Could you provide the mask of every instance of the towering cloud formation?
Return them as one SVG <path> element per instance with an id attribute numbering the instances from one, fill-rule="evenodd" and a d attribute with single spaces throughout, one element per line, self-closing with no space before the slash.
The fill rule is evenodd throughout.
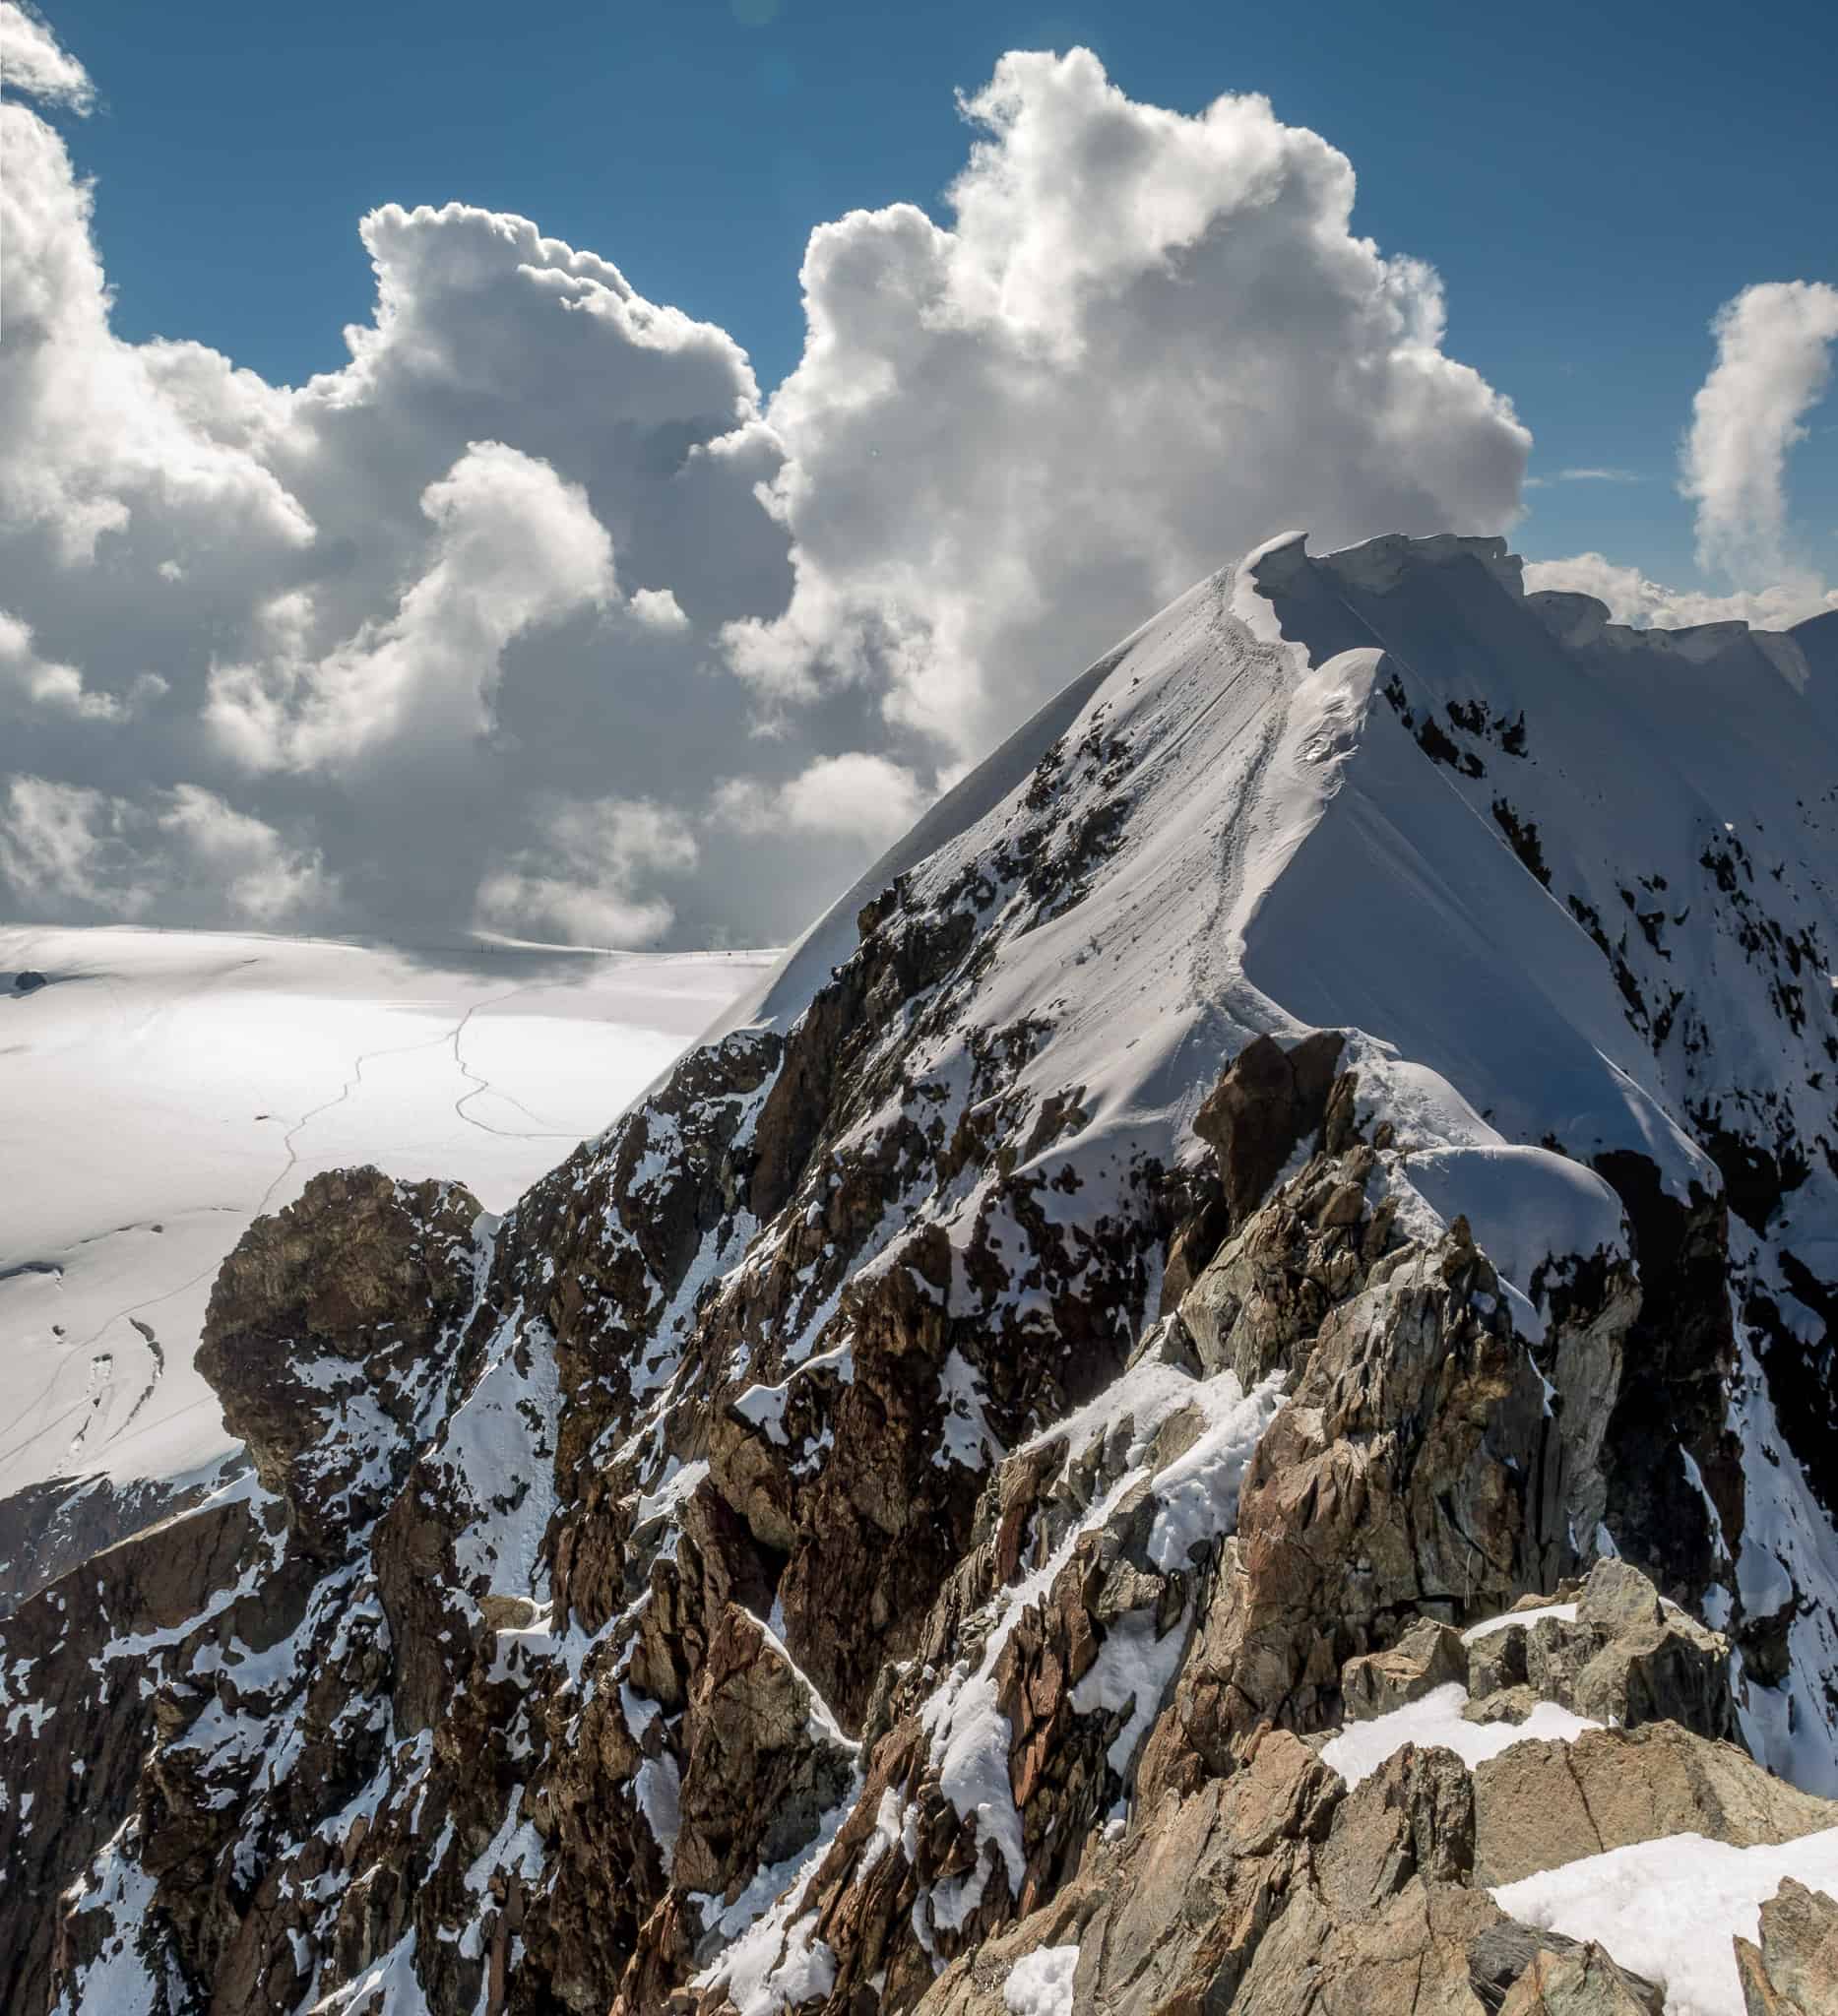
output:
<path id="1" fill-rule="evenodd" d="M 1082 52 L 1008 56 L 964 109 L 979 133 L 941 223 L 908 206 L 852 215 L 813 233 L 804 271 L 810 334 L 801 363 L 768 406 L 729 335 L 642 297 L 608 262 L 478 209 L 379 209 L 361 221 L 378 294 L 342 369 L 278 388 L 198 344 L 119 340 L 91 232 L 91 199 L 57 131 L 23 102 L 1 105 L 7 272 L 0 396 L 0 912 L 370 929 L 425 939 L 472 927 L 627 943 L 780 937 L 1072 667 L 1232 551 L 1297 522 L 1326 544 L 1384 530 L 1500 530 L 1516 511 L 1528 440 L 1505 401 L 1444 351 L 1436 276 L 1353 234 L 1351 164 L 1256 97 L 1223 97 L 1195 118 L 1132 102 Z M 0 0 L 7 82 L 72 113 L 89 105 L 90 80 L 32 14 Z"/>
<path id="2" fill-rule="evenodd" d="M 1838 593 L 1792 553 L 1788 540 L 1785 475 L 1789 450 L 1805 436 L 1804 417 L 1823 395 L 1830 381 L 1832 346 L 1838 339 L 1838 287 L 1795 281 L 1752 285 L 1722 306 L 1711 325 L 1718 344 L 1716 361 L 1694 399 L 1692 424 L 1681 449 L 1680 490 L 1696 506 L 1696 542 L 1699 565 L 1729 577 L 1735 589 L 1722 595 L 1671 590 L 1594 552 L 1527 567 L 1528 586 L 1584 592 L 1606 601 L 1618 621 L 1676 626 L 1734 619 L 1782 627 L 1838 604 Z"/>
<path id="3" fill-rule="evenodd" d="M 791 452 L 773 498 L 793 537 L 797 587 L 785 614 L 732 627 L 733 665 L 766 699 L 793 705 L 839 685 L 866 682 L 890 723 L 969 758 L 1099 642 L 1239 548 L 1301 522 L 1326 545 L 1383 527 L 1504 526 L 1514 516 L 1530 438 L 1479 375 L 1441 354 L 1442 299 L 1434 273 L 1351 235 L 1352 164 L 1312 132 L 1283 126 L 1261 96 L 1223 97 L 1192 119 L 1127 99 L 1089 52 L 1009 54 L 963 111 L 982 132 L 947 199 L 956 222 L 944 229 L 910 205 L 853 215 L 813 233 L 802 274 L 810 331 L 801 364 L 773 401 L 770 417 Z"/>
<path id="4" fill-rule="evenodd" d="M 1740 577 L 1776 575 L 1786 567 L 1784 472 L 1789 448 L 1805 437 L 1804 416 L 1830 383 L 1832 343 L 1838 339 L 1838 289 L 1822 284 L 1788 283 L 1752 285 L 1721 308 L 1713 326 L 1718 342 L 1717 362 L 1694 400 L 1693 423 L 1684 448 L 1682 490 L 1697 501 L 1698 559 Z"/>

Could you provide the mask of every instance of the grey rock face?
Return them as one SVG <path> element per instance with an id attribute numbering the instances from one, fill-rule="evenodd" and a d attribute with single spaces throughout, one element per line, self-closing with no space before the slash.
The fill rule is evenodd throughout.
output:
<path id="1" fill-rule="evenodd" d="M 1784 1879 L 1775 1897 L 1761 1905 L 1759 1946 L 1740 1936 L 1735 1942 L 1739 1974 L 1748 2016 L 1815 2016 L 1838 2008 L 1838 1902 L 1790 1878 Z"/>
<path id="2" fill-rule="evenodd" d="M 1432 1618 L 1420 1618 L 1385 1652 L 1357 1656 L 1342 1668 L 1341 1692 L 1348 1721 L 1372 1719 L 1423 1698 L 1440 1685 L 1468 1682 L 1469 1657 L 1460 1633 Z"/>
<path id="3" fill-rule="evenodd" d="M 1736 1709 L 1730 1681 L 1730 1642 L 1678 1607 L 1664 1605 L 1651 1581 L 1622 1560 L 1597 1562 L 1577 1592 L 1576 1617 L 1541 1616 L 1493 1631 L 1470 1649 L 1471 1720 L 1521 1721 L 1523 1708 L 1538 1697 L 1554 1701 L 1591 1719 L 1629 1730 L 1651 1722 L 1672 1721 L 1710 1738 L 1727 1739 L 1736 1734 Z"/>

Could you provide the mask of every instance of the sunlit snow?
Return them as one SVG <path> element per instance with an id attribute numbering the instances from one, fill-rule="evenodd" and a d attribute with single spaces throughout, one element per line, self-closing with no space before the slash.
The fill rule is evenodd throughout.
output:
<path id="1" fill-rule="evenodd" d="M 499 1211 L 587 1135 L 606 1125 L 768 962 L 770 955 L 741 953 L 665 957 L 498 946 L 420 954 L 322 941 L 120 928 L 61 929 L 0 929 L 0 1495 L 50 1476 L 174 1477 L 210 1467 L 231 1451 L 215 1400 L 190 1364 L 219 1264 L 253 1217 L 291 1201 L 315 1171 L 371 1161 L 405 1178 L 455 1177 Z M 18 993 L 17 973 L 42 973 L 48 984 Z"/>

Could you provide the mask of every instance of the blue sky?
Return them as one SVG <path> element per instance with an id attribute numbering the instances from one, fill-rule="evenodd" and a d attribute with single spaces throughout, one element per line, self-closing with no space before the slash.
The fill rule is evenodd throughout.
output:
<path id="1" fill-rule="evenodd" d="M 795 275 L 810 225 L 854 208 L 909 199 L 933 208 L 966 155 L 952 92 L 981 86 L 1004 48 L 1088 44 L 1130 95 L 1192 111 L 1223 91 L 1263 91 L 1284 120 L 1313 127 L 1351 157 L 1361 179 L 1356 228 L 1437 266 L 1449 291 L 1449 349 L 1513 397 L 1537 437 L 1531 509 L 1514 541 L 1535 558 L 1596 547 L 1673 582 L 1692 578 L 1689 508 L 1673 493 L 1676 443 L 1713 353 L 1706 324 L 1720 303 L 1757 280 L 1837 280 L 1829 15 L 1818 6 L 1547 5 L 1533 15 L 1420 0 L 1409 8 L 1150 5 L 860 7 L 824 0 L 677 0 L 669 6 L 553 4 L 513 13 L 473 0 L 326 0 L 305 11 L 192 0 L 161 9 L 67 0 L 50 17 L 103 94 L 98 117 L 64 123 L 82 166 L 98 178 L 97 229 L 124 336 L 190 335 L 280 381 L 342 363 L 341 324 L 368 316 L 372 286 L 354 222 L 373 204 L 463 201 L 530 216 L 544 231 L 611 258 L 643 292 L 722 324 L 746 346 L 768 390 L 794 362 L 803 330 Z M 1828 404 L 1791 465 L 1793 511 L 1813 557 L 1830 566 L 1838 514 L 1838 418 Z M 1620 469 L 1639 481 L 1557 480 L 1567 468 Z"/>

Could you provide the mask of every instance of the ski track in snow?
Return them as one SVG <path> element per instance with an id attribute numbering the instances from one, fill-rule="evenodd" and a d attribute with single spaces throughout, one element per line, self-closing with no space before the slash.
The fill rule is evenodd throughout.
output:
<path id="1" fill-rule="evenodd" d="M 1 986 L 0 1013 L 19 1012 L 25 1042 L 0 1048 L 0 1155 L 27 1157 L 57 1236 L 32 1234 L 30 1218 L 14 1221 L 19 1242 L 0 1252 L 1 1494 L 35 1480 L 80 1477 L 103 1465 L 124 1478 L 176 1473 L 227 1450 L 212 1396 L 189 1365 L 207 1291 L 241 1227 L 287 1204 L 315 1169 L 373 1161 L 413 1180 L 432 1173 L 463 1181 L 499 1206 L 615 1113 L 769 957 L 750 953 L 686 957 L 490 951 L 497 973 L 338 943 L 102 927 L 0 932 L 0 975 L 38 967 L 54 984 L 15 1003 Z M 422 1021 L 413 1040 L 354 1045 L 324 1096 L 312 1098 L 312 1077 L 330 1078 L 325 1038 L 343 1024 L 361 1034 L 393 1014 Z M 106 1172 L 95 1202 L 141 1186 L 147 1201 L 92 1229 L 68 1223 L 91 1199 L 86 1160 Z M 432 1052 L 448 1059 L 448 1083 L 379 1074 L 378 1065 Z M 275 1094 L 306 1080 L 266 1176 Z M 136 1242 L 162 1230 L 195 1264 L 161 1281 L 159 1252 Z M 478 1061 L 469 1036 L 489 1013 L 494 1019 L 494 1061 Z M 526 1081 L 514 1091 L 500 1083 L 507 1060 Z M 362 1098 L 363 1114 L 325 1130 Z M 488 1095 L 509 1112 L 478 1110 Z M 429 1101 L 453 1115 L 441 1127 Z M 482 1163 L 460 1143 L 478 1140 Z"/>
<path id="2" fill-rule="evenodd" d="M 461 1046 L 464 1036 L 475 1015 L 529 992 L 530 987 L 519 987 L 495 998 L 470 1007 L 451 1031 L 452 1054 L 457 1067 L 474 1088 L 455 1100 L 453 1109 L 457 1117 L 485 1132 L 506 1139 L 537 1140 L 572 1140 L 578 1138 L 565 1131 L 546 1127 L 541 1117 L 521 1102 L 494 1087 L 489 1079 L 475 1071 L 465 1060 Z M 477 1119 L 465 1110 L 472 1101 L 491 1092 L 538 1124 L 538 1131 L 501 1129 Z"/>
<path id="3" fill-rule="evenodd" d="M 389 1055 L 405 1054 L 455 1040 L 466 1017 L 452 1030 L 414 1043 L 361 1053 L 352 1060 L 351 1073 L 335 1097 L 305 1111 L 284 1134 L 285 1165 L 261 1196 L 249 1220 L 264 1216 L 299 1166 L 298 1138 L 311 1122 L 345 1103 L 361 1083 L 364 1064 Z M 119 1323 L 126 1321 L 157 1349 L 153 1330 L 137 1319 L 190 1292 L 220 1271 L 221 1257 L 174 1288 L 111 1311 L 87 1337 L 67 1346 L 67 1356 L 92 1349 Z M 87 1441 L 88 1431 L 104 1403 L 92 1392 L 48 1420 L 37 1420 L 28 1432 L 0 1450 L 1 1462 L 72 1416 L 88 1412 L 56 1475 L 71 1475 Z M 158 1354 L 158 1371 L 119 1429 L 106 1438 L 111 1444 L 121 1440 L 152 1395 L 164 1366 L 163 1352 Z M 54 1372 L 39 1395 L 40 1411 L 58 1384 L 59 1374 Z M 146 1017 L 140 1028 L 143 1034 L 166 1008 L 162 1008 Z M 112 1371 L 102 1383 L 104 1397 L 113 1390 Z M 189 990 L 180 999 L 205 991 L 208 982 Z M 255 961 L 239 961 L 238 966 L 254 965 Z M 235 1212 L 236 1206 L 222 1206 L 223 1211 Z M 191 1407 L 203 1407 L 202 1398 Z"/>

